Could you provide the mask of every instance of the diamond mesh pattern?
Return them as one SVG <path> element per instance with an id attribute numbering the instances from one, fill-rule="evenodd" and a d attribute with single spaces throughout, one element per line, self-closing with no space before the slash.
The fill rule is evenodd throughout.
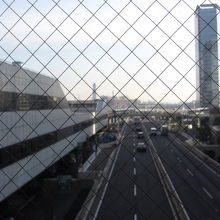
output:
<path id="1" fill-rule="evenodd" d="M 159 0 L 142 1 L 88 0 L 61 1 L 23 0 L 0 0 L 0 7 L 0 109 L 0 166 L 0 219 L 88 219 L 218 219 L 220 199 L 219 176 L 220 167 L 219 128 L 219 63 L 218 46 L 219 6 L 210 1 L 201 1 L 177 0 L 170 2 Z M 197 5 L 209 5 L 201 13 Z M 164 124 L 169 128 L 168 135 L 163 135 Z M 138 143 L 142 143 L 144 147 L 138 149 Z M 156 128 L 156 134 L 151 128 Z"/>

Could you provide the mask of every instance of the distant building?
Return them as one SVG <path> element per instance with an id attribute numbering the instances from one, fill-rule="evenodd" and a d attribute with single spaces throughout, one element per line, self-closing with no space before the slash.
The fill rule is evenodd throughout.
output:
<path id="1" fill-rule="evenodd" d="M 115 110 L 119 110 L 124 109 L 126 110 L 131 109 L 138 109 L 140 106 L 140 100 L 136 99 L 130 99 L 129 97 L 125 96 L 115 96 L 111 97 L 107 96 L 102 96 L 101 98 L 106 102 L 109 107 Z"/>
<path id="2" fill-rule="evenodd" d="M 196 26 L 195 24 L 196 32 L 196 39 L 197 37 L 196 46 L 196 55 L 197 69 L 196 73 L 197 93 L 197 100 L 200 107 L 206 107 L 211 108 L 219 106 L 219 89 L 218 52 L 218 39 L 219 39 L 217 27 L 217 15 L 219 11 L 218 6 L 214 4 L 204 4 L 197 7 L 195 12 L 196 16 Z"/>
<path id="3" fill-rule="evenodd" d="M 72 112 L 76 113 L 74 112 L 86 112 L 92 114 L 94 112 L 96 112 L 97 105 L 97 101 L 95 100 L 76 100 L 72 101 L 68 101 L 69 106 L 72 111 Z"/>

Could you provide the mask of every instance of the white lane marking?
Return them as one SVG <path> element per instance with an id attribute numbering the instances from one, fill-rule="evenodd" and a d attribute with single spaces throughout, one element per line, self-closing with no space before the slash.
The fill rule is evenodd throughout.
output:
<path id="1" fill-rule="evenodd" d="M 213 197 L 204 186 L 203 188 L 202 188 L 205 193 L 212 199 L 213 199 Z"/>
<path id="2" fill-rule="evenodd" d="M 195 176 L 194 175 L 191 171 L 192 170 L 187 169 L 187 171 L 191 176 Z"/>
<path id="3" fill-rule="evenodd" d="M 137 220 L 137 214 L 134 214 L 134 220 Z"/>
<path id="4" fill-rule="evenodd" d="M 136 162 L 136 158 L 134 156 L 133 158 L 133 162 Z"/>
<path id="5" fill-rule="evenodd" d="M 138 195 L 137 194 L 137 189 L 135 184 L 134 186 L 134 196 Z"/>
<path id="6" fill-rule="evenodd" d="M 135 149 L 133 149 L 133 153 L 135 153 Z"/>
<path id="7" fill-rule="evenodd" d="M 133 171 L 134 175 L 136 175 L 136 169 L 135 167 Z"/>
<path id="8" fill-rule="evenodd" d="M 177 159 L 179 162 L 183 162 L 182 161 L 178 156 Z"/>
<path id="9" fill-rule="evenodd" d="M 189 154 L 202 164 L 204 165 L 202 166 L 205 166 L 208 170 L 214 174 L 219 178 L 220 178 L 220 176 L 216 171 L 211 168 L 201 159 L 193 153 L 189 151 L 187 147 L 186 147 L 184 142 L 182 142 L 179 140 L 175 139 L 174 141 L 179 145 L 184 146 L 185 152 Z"/>

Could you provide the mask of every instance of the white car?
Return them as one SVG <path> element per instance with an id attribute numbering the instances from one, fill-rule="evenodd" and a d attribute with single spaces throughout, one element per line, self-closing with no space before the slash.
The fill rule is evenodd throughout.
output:
<path id="1" fill-rule="evenodd" d="M 137 135 L 138 138 L 140 139 L 144 138 L 144 133 L 142 132 L 138 132 Z"/>
<path id="2" fill-rule="evenodd" d="M 153 127 L 151 127 L 150 130 L 150 135 L 155 136 L 157 135 L 157 128 Z"/>

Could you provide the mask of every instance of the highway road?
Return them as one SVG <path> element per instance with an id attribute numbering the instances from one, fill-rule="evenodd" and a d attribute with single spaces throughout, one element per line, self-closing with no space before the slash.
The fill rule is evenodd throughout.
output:
<path id="1" fill-rule="evenodd" d="M 135 130 L 134 124 L 129 123 L 129 124 L 125 126 L 124 133 L 124 137 L 118 150 L 118 154 L 116 156 L 116 160 L 110 172 L 110 179 L 103 189 L 102 194 L 103 198 L 98 205 L 95 213 L 92 219 L 103 220 L 121 219 L 132 220 L 139 220 L 146 219 L 159 220 L 174 219 L 168 199 L 165 193 L 152 158 L 148 148 L 147 147 L 147 152 L 140 153 L 136 152 L 135 147 L 137 143 L 143 141 L 143 140 L 137 138 L 137 133 Z"/>
<path id="2" fill-rule="evenodd" d="M 168 136 L 164 136 L 158 135 L 150 137 L 169 176 L 190 218 L 194 220 L 220 220 L 220 179 L 218 175 L 217 175 L 200 160 L 185 148 L 180 140 L 176 138 L 174 134 L 169 134 Z M 144 125 L 148 133 L 150 131 L 150 127 L 155 127 L 155 123 L 152 123 L 148 121 Z"/>

